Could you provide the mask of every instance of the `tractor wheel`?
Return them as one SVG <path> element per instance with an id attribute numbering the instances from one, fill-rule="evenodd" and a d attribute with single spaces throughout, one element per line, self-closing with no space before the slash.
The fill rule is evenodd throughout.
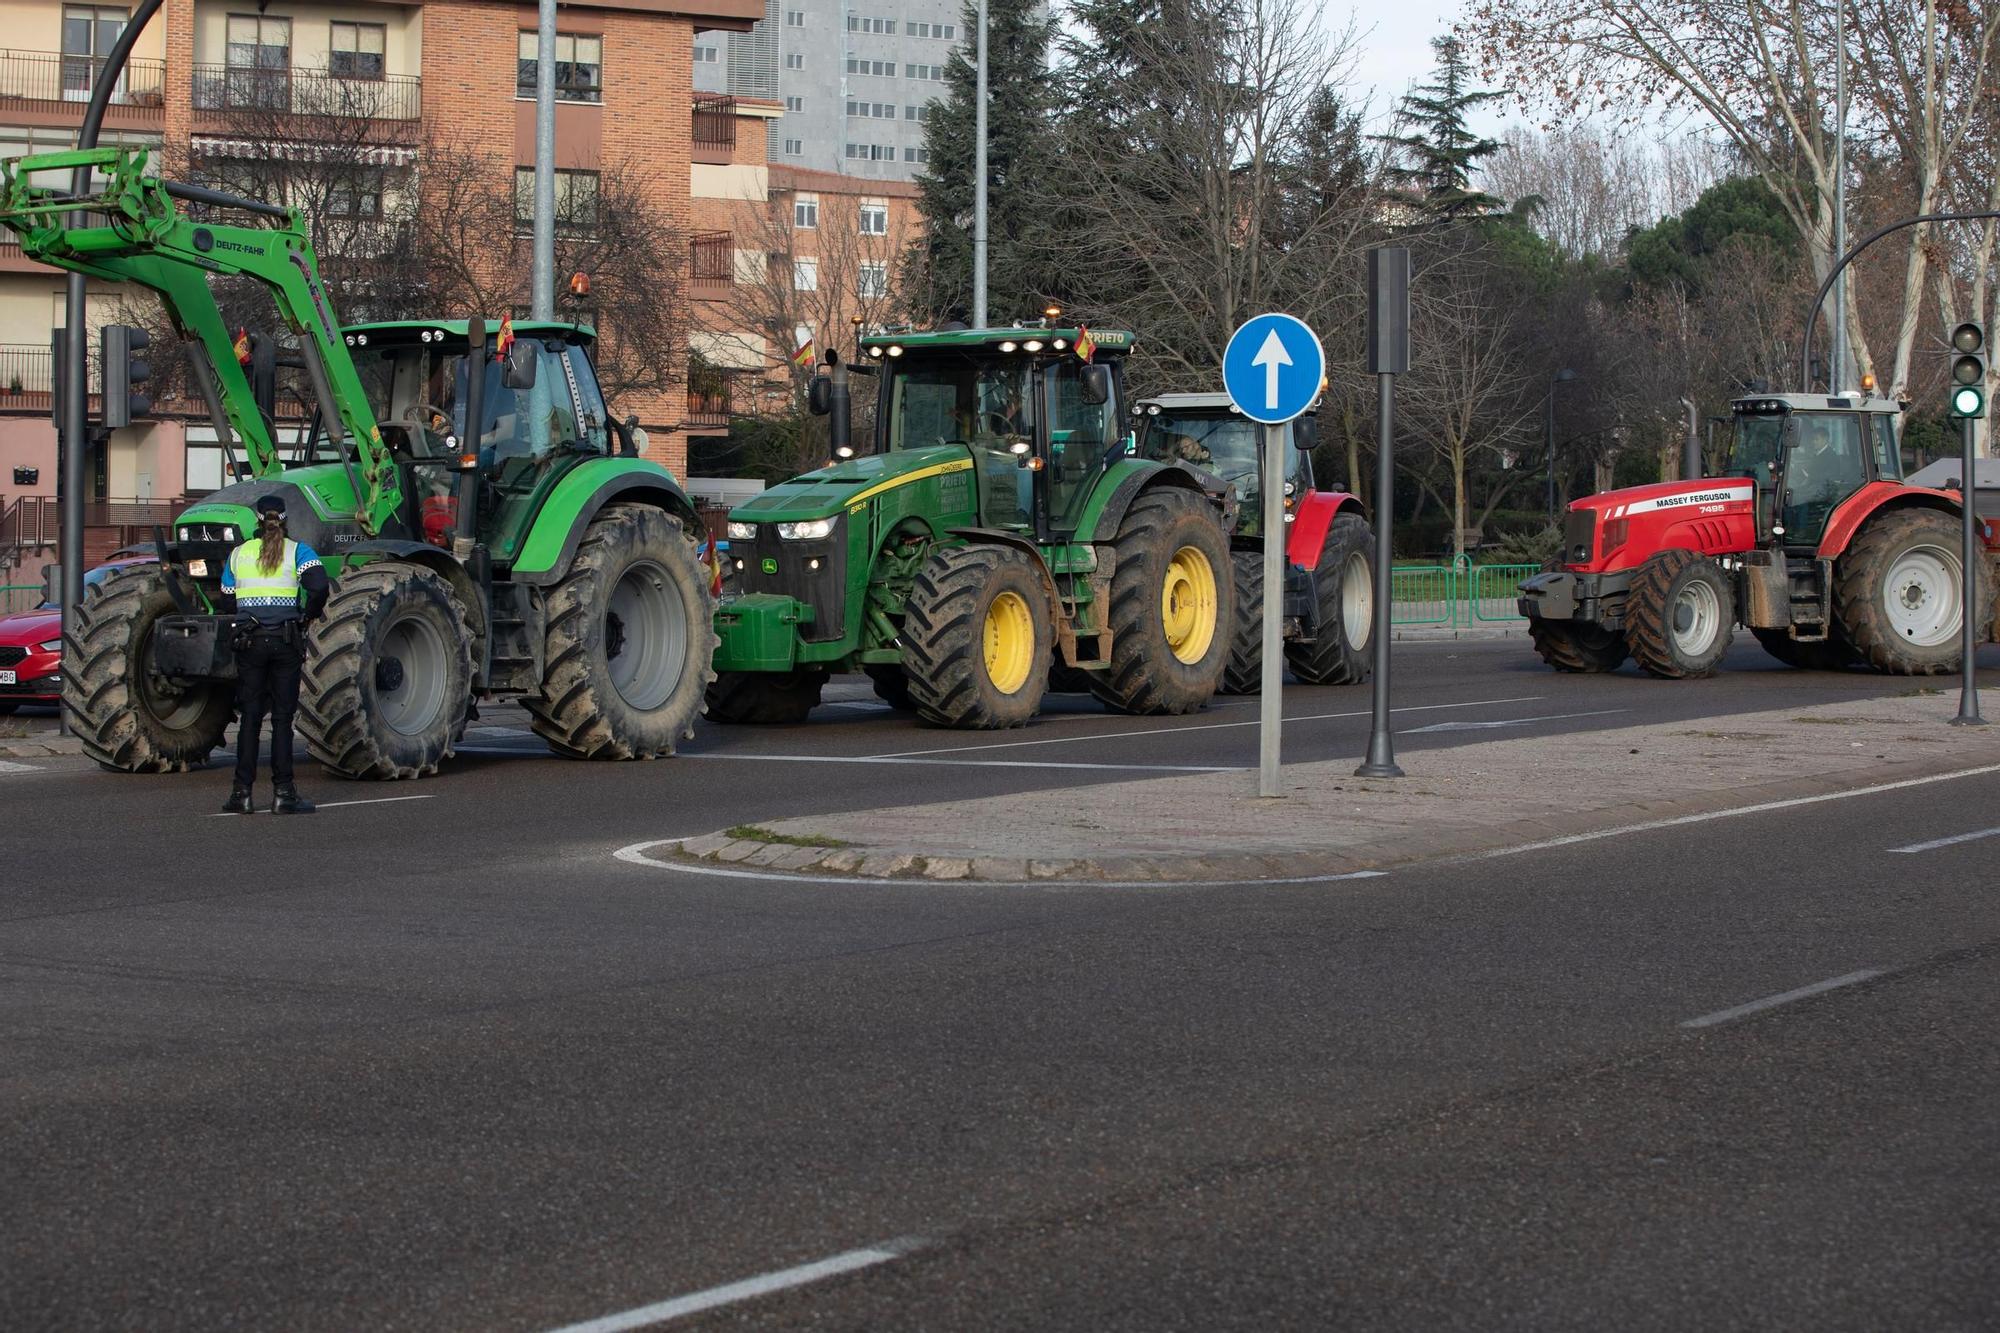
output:
<path id="1" fill-rule="evenodd" d="M 1616 670 L 1628 657 L 1627 639 L 1618 631 L 1592 622 L 1547 619 L 1532 617 L 1529 622 L 1529 634 L 1535 650 L 1548 665 L 1559 671 L 1573 673 L 1608 673 Z"/>
<path id="2" fill-rule="evenodd" d="M 1808 670 L 1831 671 L 1841 670 L 1860 661 L 1850 645 L 1837 634 L 1824 641 L 1802 642 L 1791 637 L 1786 630 L 1772 628 L 1754 628 L 1752 634 L 1767 653 L 1786 666 Z"/>
<path id="3" fill-rule="evenodd" d="M 1114 542 L 1116 560 L 1107 622 L 1113 634 L 1111 665 L 1093 677 L 1092 692 L 1110 706 L 1132 714 L 1186 714 L 1200 709 L 1220 685 L 1229 652 L 1228 628 L 1233 622 L 1235 597 L 1226 538 L 1204 501 L 1184 490 L 1163 488 L 1138 495 L 1125 514 Z"/>
<path id="4" fill-rule="evenodd" d="M 1219 692 L 1228 695 L 1257 695 L 1261 689 L 1263 594 L 1263 556 L 1261 552 L 1233 551 L 1231 557 L 1235 604 L 1227 655 Z"/>
<path id="5" fill-rule="evenodd" d="M 1652 556 L 1636 574 L 1627 598 L 1625 638 L 1635 661 L 1650 674 L 1663 679 L 1704 678 L 1715 674 L 1732 641 L 1734 617 L 1733 595 L 1729 580 L 1716 561 L 1685 549 L 1671 549 Z"/>
<path id="6" fill-rule="evenodd" d="M 716 642 L 708 580 L 695 549 L 674 517 L 654 507 L 618 506 L 600 513 L 585 530 L 569 570 L 547 596 L 546 664 L 540 693 L 523 699 L 533 729 L 556 754 L 569 758 L 603 760 L 649 759 L 673 753 L 679 740 L 692 737 L 695 718 L 701 713 Z"/>
<path id="7" fill-rule="evenodd" d="M 323 617 L 311 628 L 296 720 L 310 753 L 332 775 L 358 779 L 411 779 L 434 774 L 463 732 L 472 691 L 472 632 L 467 613 L 450 585 L 439 574 L 412 564 L 385 561 L 348 572 L 338 580 Z"/>
<path id="8" fill-rule="evenodd" d="M 1959 520 L 1932 509 L 1903 509 L 1873 518 L 1835 564 L 1834 596 L 1838 617 L 1859 657 L 1881 673 L 1931 676 L 1960 668 L 1962 577 Z M 1994 595 L 1991 575 L 1983 561 L 1977 573 L 1977 607 L 1991 607 Z M 1978 634 L 1983 638 L 1988 627 L 1982 615 Z"/>
<path id="9" fill-rule="evenodd" d="M 1369 653 L 1374 617 L 1373 551 L 1374 535 L 1367 519 L 1352 511 L 1337 515 L 1329 531 L 1316 566 L 1317 626 L 1312 640 L 1287 645 L 1286 652 L 1294 675 L 1304 683 L 1332 685 L 1356 684 L 1366 680 L 1372 671 Z"/>
<path id="10" fill-rule="evenodd" d="M 865 674 L 870 678 L 875 696 L 895 709 L 905 711 L 914 710 L 916 706 L 911 694 L 908 678 L 900 666 L 892 664 L 872 664 L 863 667 Z"/>
<path id="11" fill-rule="evenodd" d="M 158 566 L 137 566 L 116 571 L 88 588 L 63 651 L 62 708 L 86 755 L 108 770 L 126 772 L 182 772 L 205 763 L 224 737 L 233 709 L 233 690 L 227 682 L 175 685 L 151 671 L 151 637 L 156 620 L 177 610 Z"/>
<path id="12" fill-rule="evenodd" d="M 1042 667 L 1054 652 L 1051 610 L 1043 578 L 1027 554 L 1002 546 L 971 545 L 935 551 L 920 570 L 907 600 L 903 625 L 904 669 L 918 713 L 932 724 L 963 729 L 1000 729 L 1024 725 L 1037 714 L 1049 677 Z"/>
<path id="13" fill-rule="evenodd" d="M 781 725 L 802 722 L 819 702 L 828 676 L 824 671 L 798 670 L 790 672 L 720 672 L 706 688 L 706 716 L 713 722 L 735 725 Z"/>

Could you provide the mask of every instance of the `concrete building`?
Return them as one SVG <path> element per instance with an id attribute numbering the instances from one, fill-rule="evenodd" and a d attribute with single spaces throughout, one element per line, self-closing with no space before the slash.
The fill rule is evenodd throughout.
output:
<path id="1" fill-rule="evenodd" d="M 765 0 L 762 18 L 749 33 L 710 32 L 695 43 L 694 64 L 696 89 L 778 101 L 785 118 L 772 128 L 767 153 L 773 164 L 882 180 L 912 181 L 926 164 L 925 125 L 931 103 L 945 96 L 944 72 L 951 53 L 969 39 L 958 0 Z"/>

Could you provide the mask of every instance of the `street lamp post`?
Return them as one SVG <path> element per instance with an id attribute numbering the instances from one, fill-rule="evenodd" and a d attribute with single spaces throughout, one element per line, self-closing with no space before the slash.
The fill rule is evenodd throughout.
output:
<path id="1" fill-rule="evenodd" d="M 1560 384 L 1576 380 L 1579 376 L 1572 368 L 1561 368 L 1552 378 L 1545 400 L 1545 453 L 1547 469 L 1547 512 L 1550 522 L 1554 522 L 1557 516 L 1555 453 L 1555 390 Z"/>

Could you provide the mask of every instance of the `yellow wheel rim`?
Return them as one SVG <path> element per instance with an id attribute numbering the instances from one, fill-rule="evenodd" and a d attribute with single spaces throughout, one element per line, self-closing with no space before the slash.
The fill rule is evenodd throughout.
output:
<path id="1" fill-rule="evenodd" d="M 1215 639 L 1218 616 L 1217 581 L 1208 557 L 1197 547 L 1183 546 L 1175 552 L 1167 567 L 1162 596 L 1162 612 L 1165 634 L 1169 648 L 1180 662 L 1190 664 L 1202 661 Z"/>
<path id="2" fill-rule="evenodd" d="M 1035 661 L 1035 631 L 1032 613 L 1026 601 L 1018 593 L 1003 591 L 989 604 L 984 623 L 984 656 L 989 679 L 998 692 L 1010 695 L 1019 691 L 1027 681 Z"/>

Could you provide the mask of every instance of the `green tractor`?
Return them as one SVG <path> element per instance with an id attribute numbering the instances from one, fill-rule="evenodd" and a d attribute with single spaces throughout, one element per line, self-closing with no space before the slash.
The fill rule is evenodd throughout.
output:
<path id="1" fill-rule="evenodd" d="M 859 372 L 879 377 L 873 452 L 850 456 L 848 368 L 837 360 L 812 385 L 813 410 L 831 415 L 835 461 L 731 510 L 729 530 L 736 594 L 717 608 L 717 678 L 708 691 L 708 717 L 734 723 L 797 721 L 817 703 L 830 672 L 863 671 L 884 700 L 942 726 L 980 730 L 1020 726 L 1037 714 L 1052 668 L 1086 673 L 1090 690 L 1115 708 L 1139 714 L 1179 714 L 1199 709 L 1221 682 L 1233 609 L 1228 532 L 1235 500 L 1215 477 L 1182 464 L 1136 459 L 1118 407 L 1130 333 L 1047 327 L 892 333 L 862 338 Z"/>
<path id="2" fill-rule="evenodd" d="M 417 778 L 437 771 L 483 698 L 519 698 L 553 752 L 575 758 L 625 759 L 664 756 L 691 733 L 710 674 L 712 603 L 694 542 L 694 508 L 669 472 L 636 456 L 635 423 L 612 421 L 593 373 L 591 330 L 568 324 L 432 320 L 340 327 L 320 281 L 316 257 L 296 211 L 145 175 L 145 150 L 103 148 L 0 162 L 0 217 L 30 258 L 102 280 L 133 282 L 157 293 L 185 344 L 235 481 L 182 513 L 158 542 L 160 562 L 120 571 L 90 589 L 64 647 L 64 708 L 87 753 L 109 770 L 179 772 L 201 765 L 224 739 L 234 692 L 232 617 L 219 611 L 223 562 L 253 528 L 255 500 L 273 492 L 286 499 L 291 535 L 318 550 L 336 584 L 324 616 L 310 629 L 298 718 L 309 752 L 332 773 L 353 778 Z M 247 370 L 208 285 L 213 275 L 242 275 L 264 285 L 292 334 L 318 406 L 286 459 L 275 422 L 274 348 L 261 340 Z M 99 186 L 84 198 L 34 184 L 33 176 L 80 167 L 99 173 Z M 175 200 L 252 215 L 253 225 L 226 225 L 183 216 Z M 230 441 L 241 440 L 248 462 L 237 463 Z"/>

